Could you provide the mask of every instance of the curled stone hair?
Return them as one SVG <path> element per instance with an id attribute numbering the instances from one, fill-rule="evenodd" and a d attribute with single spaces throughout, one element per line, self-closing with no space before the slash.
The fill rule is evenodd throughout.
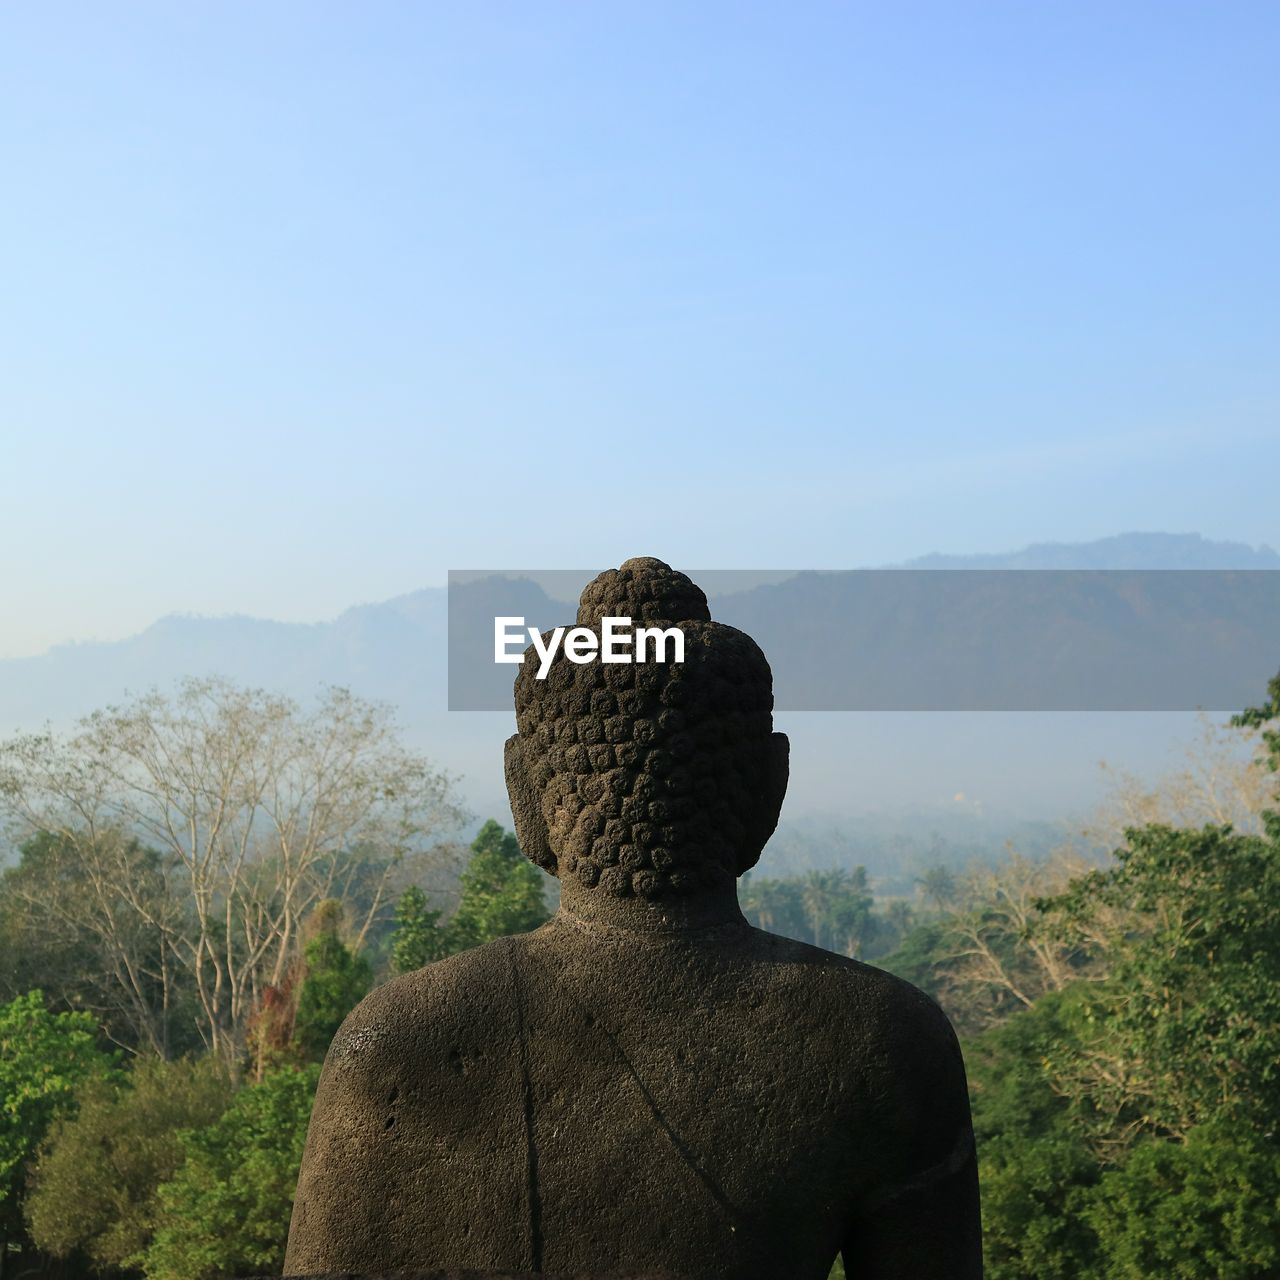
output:
<path id="1" fill-rule="evenodd" d="M 599 633 L 602 617 L 630 617 L 634 626 L 680 627 L 685 637 L 684 662 L 573 663 L 559 649 L 543 681 L 530 651 L 515 680 L 516 723 L 532 802 L 539 804 L 547 839 L 531 856 L 548 871 L 616 896 L 687 894 L 743 873 L 755 864 L 777 818 L 759 799 L 771 791 L 772 677 L 765 655 L 745 632 L 711 621 L 705 595 L 688 577 L 656 559 L 638 557 L 598 576 L 581 593 L 577 624 Z"/>

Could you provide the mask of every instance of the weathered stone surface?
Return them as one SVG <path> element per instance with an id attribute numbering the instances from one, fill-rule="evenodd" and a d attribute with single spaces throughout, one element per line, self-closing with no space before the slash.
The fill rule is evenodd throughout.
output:
<path id="1" fill-rule="evenodd" d="M 963 1279 L 980 1275 L 976 1173 L 960 1049 L 942 1011 L 918 990 L 872 967 L 750 928 L 736 905 L 735 877 L 754 864 L 776 823 L 786 784 L 787 739 L 772 732 L 771 678 L 764 657 L 748 636 L 710 621 L 702 592 L 658 561 L 638 559 L 599 577 L 583 593 L 578 622 L 596 627 L 606 614 L 681 626 L 687 636 L 684 664 L 573 664 L 560 655 L 544 682 L 527 661 L 516 680 L 517 735 L 507 743 L 507 778 L 521 847 L 562 882 L 562 909 L 546 927 L 440 961 L 376 989 L 349 1017 L 332 1045 L 319 1088 L 294 1210 L 287 1271 L 360 1274 L 437 1266 L 551 1274 L 823 1279 L 841 1248 L 852 1276 Z"/>

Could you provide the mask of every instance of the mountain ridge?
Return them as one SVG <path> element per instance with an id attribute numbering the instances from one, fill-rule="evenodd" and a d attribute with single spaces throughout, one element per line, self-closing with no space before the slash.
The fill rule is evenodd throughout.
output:
<path id="1" fill-rule="evenodd" d="M 395 707 L 407 741 L 465 780 L 466 801 L 480 814 L 505 814 L 500 741 L 514 729 L 512 712 L 447 712 L 447 587 L 429 586 L 382 601 L 350 606 L 328 622 L 285 622 L 242 615 L 168 614 L 131 638 L 61 644 L 36 657 L 0 659 L 0 734 L 69 728 L 80 716 L 153 688 L 170 689 L 184 676 L 220 675 L 241 685 L 264 687 L 307 703 L 322 685 L 339 685 Z M 793 785 L 787 811 L 789 826 L 805 814 L 830 811 L 850 815 L 869 799 L 914 804 L 960 792 L 1027 817 L 1056 816 L 1095 804 L 1100 756 L 1137 772 L 1167 769 L 1170 729 L 1143 728 L 1142 717 L 1115 715 L 1108 721 L 1067 716 L 1051 723 L 1033 717 L 929 716 L 927 723 L 910 714 L 784 715 L 779 726 L 792 735 Z M 1169 568 L 1280 569 L 1280 556 L 1270 548 L 1212 541 L 1197 534 L 1123 534 L 1082 544 L 1046 543 L 999 555 L 928 556 L 885 568 Z M 851 858 L 872 861 L 880 838 L 862 822 Z M 527 617 L 538 619 L 536 584 L 529 582 Z M 559 622 L 565 606 L 542 597 Z M 806 844 L 823 845 L 813 830 L 803 832 Z"/>
<path id="2" fill-rule="evenodd" d="M 1016 552 L 958 555 L 931 553 L 886 568 L 997 569 L 1216 569 L 1259 570 L 1280 568 L 1280 554 L 1267 544 L 1253 547 L 1243 543 L 1211 540 L 1198 533 L 1128 532 L 1083 543 L 1042 542 L 1032 544 Z"/>
<path id="3" fill-rule="evenodd" d="M 1265 543 L 1255 547 L 1245 543 L 1209 539 L 1198 533 L 1129 532 L 1081 543 L 1041 542 L 1010 552 L 953 554 L 937 552 L 873 567 L 885 569 L 1280 569 L 1280 553 Z M 415 624 L 435 626 L 447 602 L 447 586 L 429 585 L 382 600 L 350 605 L 332 618 L 309 621 L 283 621 L 245 613 L 205 614 L 188 612 L 164 614 L 133 635 L 111 640 L 69 640 L 53 645 L 41 654 L 0 659 L 0 671 L 8 664 L 28 663 L 72 651 L 116 649 L 143 641 L 157 632 L 175 633 L 188 624 L 216 628 L 226 635 L 229 628 L 259 627 L 300 636 L 323 628 L 353 629 L 374 616 L 397 615 Z"/>

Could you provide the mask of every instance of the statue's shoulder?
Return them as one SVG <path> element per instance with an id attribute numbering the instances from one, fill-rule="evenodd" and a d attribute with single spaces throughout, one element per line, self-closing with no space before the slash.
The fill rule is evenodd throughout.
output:
<path id="1" fill-rule="evenodd" d="M 756 930 L 753 950 L 762 962 L 784 975 L 783 984 L 789 998 L 815 1003 L 834 1020 L 832 1024 L 864 1043 L 875 1043 L 888 1061 L 911 1057 L 923 1049 L 959 1058 L 959 1051 L 954 1030 L 940 1006 L 927 994 L 906 980 L 876 966 L 798 941 Z"/>
<path id="2" fill-rule="evenodd" d="M 800 1028 L 806 1056 L 825 1090 L 832 1079 L 857 1120 L 854 1126 L 862 1149 L 873 1152 L 887 1183 L 959 1168 L 972 1152 L 968 1097 L 961 1048 L 947 1015 L 931 997 L 907 981 L 877 967 L 791 940 L 765 941 L 767 934 L 757 944 L 758 953 L 768 955 L 785 981 L 771 984 L 776 994 L 770 1007 L 771 1022 L 787 1017 Z"/>
<path id="3" fill-rule="evenodd" d="M 511 1023 L 516 996 L 513 972 L 524 939 L 505 938 L 456 954 L 394 978 L 371 991 L 347 1016 L 333 1039 L 325 1064 L 325 1076 L 380 1076 L 389 1066 L 415 1061 L 425 1065 L 434 1059 L 448 1061 L 471 1052 L 482 1040 L 491 1038 L 495 1029 Z"/>

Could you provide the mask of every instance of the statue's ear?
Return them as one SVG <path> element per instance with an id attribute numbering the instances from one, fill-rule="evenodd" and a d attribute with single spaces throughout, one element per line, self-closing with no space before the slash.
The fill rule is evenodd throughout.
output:
<path id="1" fill-rule="evenodd" d="M 754 866 L 777 826 L 789 779 L 789 740 L 784 733 L 774 732 L 765 749 L 764 777 L 758 794 L 744 852 L 747 860 L 739 869 L 738 875 Z"/>
<path id="2" fill-rule="evenodd" d="M 789 780 L 789 739 L 785 733 L 775 732 L 771 734 L 768 752 L 765 793 L 762 799 L 762 819 L 765 829 L 762 845 L 771 837 L 777 825 Z"/>
<path id="3" fill-rule="evenodd" d="M 518 734 L 507 739 L 504 751 L 504 765 L 507 788 L 517 838 L 523 852 L 536 864 L 552 874 L 557 874 L 557 859 L 549 844 L 547 829 L 542 813 L 540 799 L 532 783 L 523 753 L 523 744 Z"/>

